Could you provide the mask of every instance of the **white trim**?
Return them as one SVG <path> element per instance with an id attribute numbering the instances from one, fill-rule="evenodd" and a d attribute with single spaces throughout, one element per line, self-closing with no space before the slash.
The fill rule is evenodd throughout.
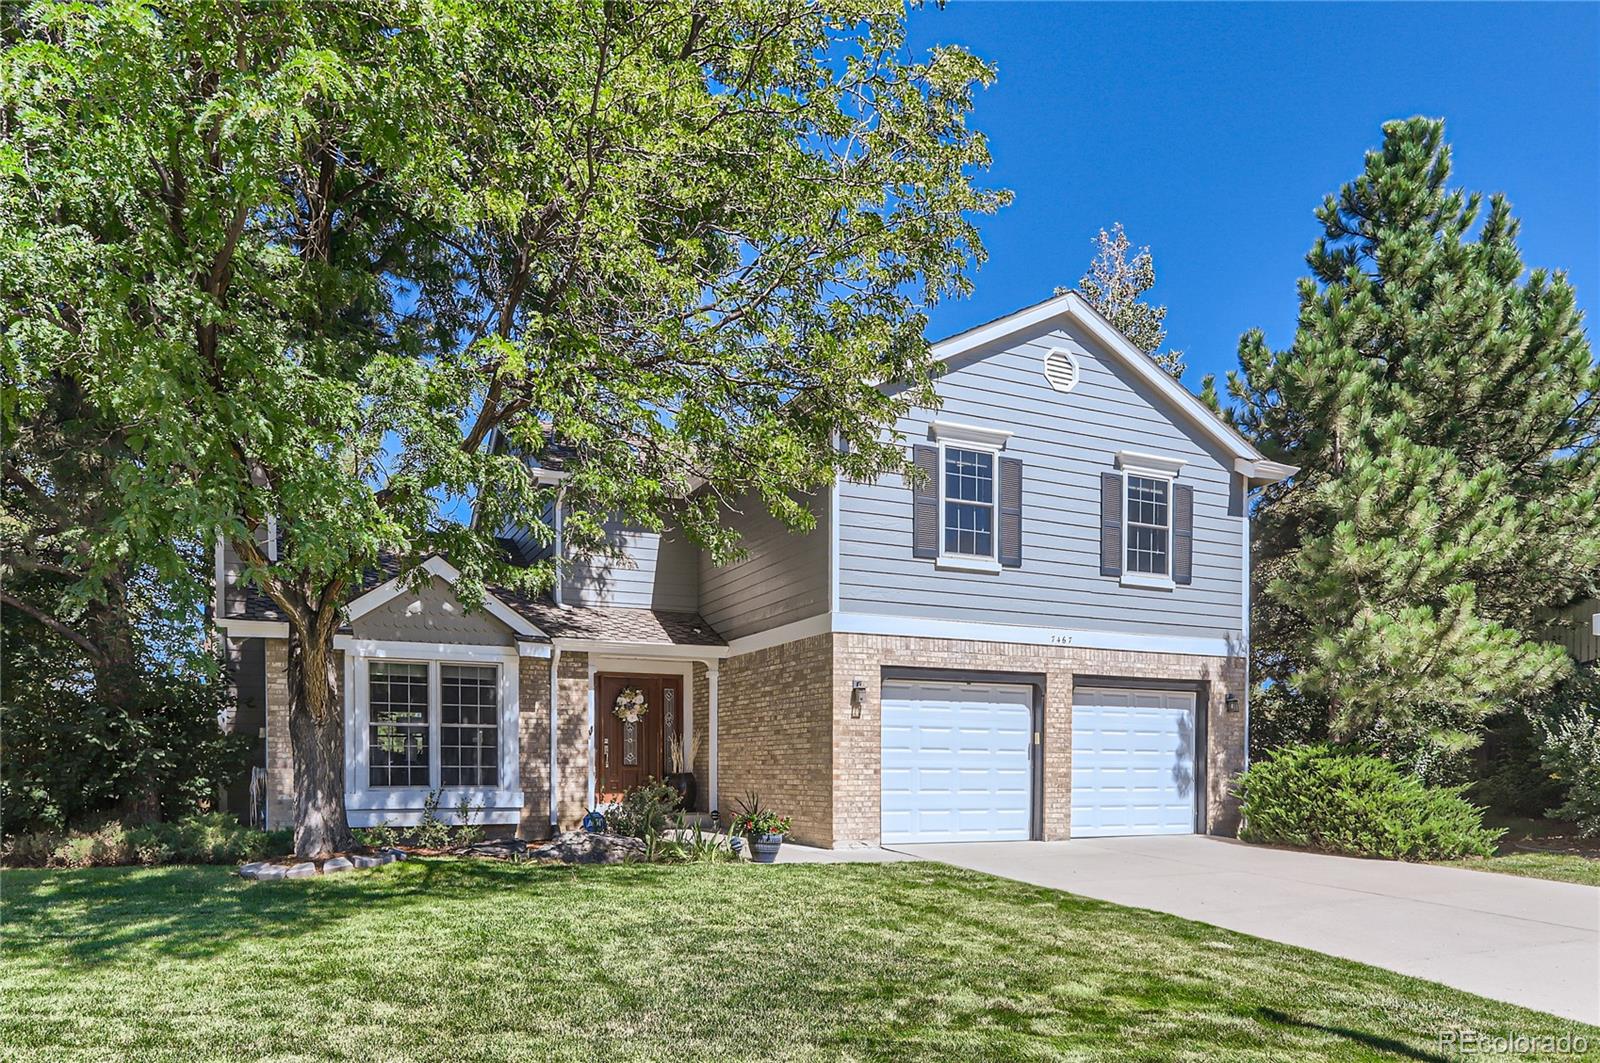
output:
<path id="1" fill-rule="evenodd" d="M 839 607 L 840 591 L 840 502 L 839 477 L 836 475 L 830 479 L 828 489 L 829 549 L 829 611 L 837 611 Z M 839 435 L 837 431 L 833 435 L 835 448 L 839 447 Z"/>
<path id="2" fill-rule="evenodd" d="M 1115 459 L 1116 467 L 1130 473 L 1143 476 L 1170 479 L 1176 478 L 1188 461 L 1183 459 L 1124 450 L 1118 452 Z"/>
<path id="3" fill-rule="evenodd" d="M 961 439 L 941 439 L 938 443 L 938 468 L 936 485 L 939 501 L 938 552 L 935 562 L 935 566 L 985 572 L 990 571 L 998 572 L 999 510 L 999 447 L 992 444 Z M 947 449 L 951 447 L 988 455 L 990 460 L 991 500 L 988 504 L 991 514 L 990 553 L 986 555 L 947 553 L 945 547 L 947 525 L 947 506 L 952 500 L 958 504 L 981 506 L 985 503 L 948 498 L 946 490 L 947 476 Z"/>
<path id="4" fill-rule="evenodd" d="M 516 647 L 495 645 L 431 643 L 362 639 L 349 634 L 336 634 L 333 641 L 335 649 L 365 657 L 386 658 L 418 658 L 475 662 L 494 662 L 509 661 L 514 665 L 520 654 Z"/>
<path id="5" fill-rule="evenodd" d="M 563 651 L 586 652 L 592 654 L 622 655 L 637 659 L 647 659 L 655 661 L 705 661 L 727 657 L 730 652 L 727 646 L 635 642 L 631 641 L 558 637 L 551 641 L 554 647 Z"/>
<path id="6" fill-rule="evenodd" d="M 1247 770 L 1250 763 L 1250 688 L 1251 589 L 1251 523 L 1249 507 L 1249 476 L 1241 473 L 1241 644 L 1239 652 L 1243 659 L 1244 675 L 1240 696 L 1242 703 L 1244 735 L 1243 765 Z"/>
<path id="7" fill-rule="evenodd" d="M 694 663 L 702 663 L 697 658 L 669 661 L 637 656 L 608 656 L 596 653 L 590 655 L 588 663 L 588 693 L 590 726 L 587 795 L 587 809 L 595 806 L 596 783 L 595 728 L 598 700 L 598 688 L 594 678 L 601 673 L 628 673 L 675 676 L 682 680 L 683 712 L 685 723 L 685 739 L 691 732 L 693 715 L 695 711 L 693 669 Z M 708 674 L 715 675 L 714 662 L 702 662 L 707 664 Z"/>
<path id="8" fill-rule="evenodd" d="M 991 449 L 1003 449 L 1014 432 L 1010 430 L 970 425 L 939 419 L 931 421 L 929 431 L 934 440 L 972 444 Z"/>
<path id="9" fill-rule="evenodd" d="M 516 644 L 517 654 L 522 657 L 539 658 L 549 659 L 553 648 L 549 644 L 520 640 Z"/>
<path id="10" fill-rule="evenodd" d="M 559 823 L 559 764 L 558 747 L 559 725 L 559 667 L 561 652 L 560 648 L 552 648 L 549 666 L 549 821 L 553 835 L 556 831 Z"/>
<path id="11" fill-rule="evenodd" d="M 713 813 L 719 812 L 719 793 L 718 789 L 719 767 L 718 737 L 719 725 L 719 669 L 716 662 L 712 662 L 707 665 L 708 679 L 708 724 L 709 728 L 708 757 L 709 791 L 707 799 L 708 808 Z"/>
<path id="12" fill-rule="evenodd" d="M 353 622 L 397 597 L 413 590 L 406 582 L 412 573 L 407 572 L 393 578 L 348 603 L 345 608 L 346 620 Z M 532 623 L 497 598 L 492 591 L 486 590 L 481 601 L 485 611 L 519 635 L 543 638 L 545 634 Z M 434 555 L 424 560 L 419 567 L 422 571 L 442 579 L 453 586 L 460 580 L 461 573 L 441 557 Z"/>
<path id="13" fill-rule="evenodd" d="M 1592 632 L 1595 636 L 1600 637 L 1600 612 L 1596 612 L 1591 618 L 1591 628 Z"/>
<path id="14" fill-rule="evenodd" d="M 552 561 L 553 581 L 551 591 L 552 599 L 557 607 L 564 607 L 564 575 L 563 568 L 565 561 L 564 518 L 564 489 L 557 484 L 554 503 L 553 520 L 553 533 L 554 537 Z"/>
<path id="15" fill-rule="evenodd" d="M 414 825 L 430 790 L 440 792 L 440 815 L 452 814 L 463 797 L 484 806 L 483 822 L 498 824 L 519 822 L 524 799 L 520 786 L 520 659 L 514 647 L 443 645 L 356 639 L 345 635 L 335 635 L 335 648 L 344 651 L 346 738 L 345 761 L 345 803 L 352 825 L 374 825 L 385 820 L 400 825 Z M 370 787 L 366 738 L 369 721 L 369 663 L 388 660 L 427 665 L 429 678 L 429 786 Z M 497 787 L 443 787 L 439 743 L 441 726 L 440 665 L 451 660 L 496 665 L 499 700 L 497 727 Z"/>
<path id="16" fill-rule="evenodd" d="M 1143 383 L 1166 399 L 1173 408 L 1233 456 L 1255 462 L 1265 460 L 1258 451 L 1223 422 L 1207 407 L 1119 332 L 1077 292 L 1068 292 L 933 344 L 931 350 L 934 361 L 946 361 L 959 355 L 1008 338 L 1064 317 L 1074 322 L 1113 354 Z"/>
<path id="17" fill-rule="evenodd" d="M 1128 572 L 1124 564 L 1124 572 L 1120 579 L 1120 586 L 1139 588 L 1167 590 L 1176 590 L 1175 580 L 1169 575 Z M 1169 545 L 1170 543 L 1170 528 L 1169 530 Z"/>
<path id="18" fill-rule="evenodd" d="M 1192 637 L 969 622 L 860 613 L 821 614 L 732 641 L 728 649 L 736 656 L 822 634 L 835 633 L 900 636 L 1033 645 L 1067 645 L 1082 648 L 1227 657 L 1235 652 L 1236 642 L 1226 637 Z"/>
<path id="19" fill-rule="evenodd" d="M 276 562 L 278 558 L 278 522 L 275 514 L 268 514 L 266 518 L 267 532 L 267 539 L 265 547 L 267 557 L 270 562 Z"/>
<path id="20" fill-rule="evenodd" d="M 584 694 L 587 720 L 586 793 L 585 810 L 594 810 L 596 803 L 597 782 L 595 769 L 596 754 L 597 694 L 594 681 L 596 673 L 595 658 L 592 654 L 587 660 L 587 680 Z"/>
<path id="21" fill-rule="evenodd" d="M 218 628 L 222 630 L 232 639 L 255 637 L 288 639 L 289 635 L 289 624 L 284 621 L 271 621 L 234 618 L 219 618 L 215 623 Z"/>
<path id="22" fill-rule="evenodd" d="M 225 593 L 226 579 L 226 568 L 223 536 L 219 533 L 216 544 L 215 555 L 215 586 L 213 623 L 222 628 L 226 616 L 226 597 Z"/>
<path id="23" fill-rule="evenodd" d="M 1234 471 L 1244 475 L 1248 481 L 1263 484 L 1281 482 L 1299 472 L 1299 467 L 1263 459 L 1253 461 L 1238 457 L 1234 463 Z"/>

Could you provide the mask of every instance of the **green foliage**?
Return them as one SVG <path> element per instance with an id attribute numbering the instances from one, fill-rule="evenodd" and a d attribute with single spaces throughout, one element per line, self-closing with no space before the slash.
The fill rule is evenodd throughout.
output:
<path id="1" fill-rule="evenodd" d="M 13 611 L 0 609 L 5 631 L 0 653 L 5 695 L 0 704 L 0 794 L 5 835 L 65 829 L 105 818 L 147 784 L 154 785 L 164 816 L 176 817 L 199 811 L 214 801 L 216 788 L 241 771 L 252 740 L 222 733 L 217 721 L 232 699 L 218 679 L 181 660 L 149 660 L 122 690 L 124 700 L 110 703 L 74 646 L 35 627 Z"/>
<path id="2" fill-rule="evenodd" d="M 487 581 L 529 590 L 550 579 L 549 562 L 524 571 L 507 563 L 494 532 L 553 501 L 523 460 L 555 442 L 571 452 L 565 537 L 575 554 L 604 549 L 604 522 L 615 514 L 656 529 L 668 518 L 721 560 L 738 547 L 717 501 L 749 492 L 794 528 L 813 519 L 794 493 L 903 466 L 904 450 L 886 429 L 913 405 L 933 402 L 926 308 L 970 289 L 969 268 L 984 256 L 974 221 L 1009 198 L 972 184 L 990 156 L 967 116 L 993 71 L 957 46 L 910 54 L 903 7 L 834 0 L 791 8 L 670 1 L 653 5 L 395 4 L 150 5 L 121 0 L 103 5 L 39 2 L 8 16 L 0 99 L 6 134 L 0 163 L 0 362 L 8 407 L 30 408 L 63 373 L 125 431 L 133 460 L 118 461 L 126 526 L 144 543 L 225 534 L 306 647 L 328 648 L 347 592 L 386 550 L 408 563 L 438 551 L 461 570 L 469 604 Z M 333 786 L 296 843 L 313 852 L 348 835 Z M 319 677 L 291 693 L 290 715 L 321 717 L 333 692 Z M 254 539 L 275 513 L 284 548 L 271 560 Z M 478 509 L 471 524 L 447 517 L 470 498 Z"/>
<path id="3" fill-rule="evenodd" d="M 440 850 L 450 848 L 453 842 L 454 832 L 450 824 L 443 819 L 438 813 L 441 796 L 440 791 L 430 790 L 424 800 L 423 808 L 418 825 L 410 829 L 409 834 L 410 843 L 419 848 Z"/>
<path id="4" fill-rule="evenodd" d="M 1475 773 L 1469 793 L 1474 802 L 1483 804 L 1494 816 L 1540 818 L 1563 800 L 1566 789 L 1562 778 L 1544 763 L 1540 736 L 1529 711 L 1518 710 L 1508 712 L 1497 718 L 1487 734 L 1484 746 L 1484 762 Z M 1550 694 L 1536 698 L 1536 705 L 1548 705 L 1559 693 L 1563 684 Z"/>
<path id="5" fill-rule="evenodd" d="M 1483 828 L 1482 811 L 1461 798 L 1462 788 L 1430 787 L 1383 759 L 1324 744 L 1281 748 L 1269 759 L 1253 764 L 1237 781 L 1244 821 L 1239 837 L 1250 842 L 1293 846 L 1328 852 L 1404 860 L 1435 860 L 1492 854 L 1501 831 Z"/>
<path id="6" fill-rule="evenodd" d="M 291 832 L 287 830 L 265 832 L 245 827 L 228 814 L 215 813 L 187 817 L 176 821 L 131 827 L 112 821 L 91 830 L 25 832 L 6 838 L 2 855 L 5 863 L 14 866 L 44 866 L 70 868 L 135 864 L 156 865 L 171 863 L 196 864 L 228 864 L 284 855 L 290 850 Z"/>
<path id="7" fill-rule="evenodd" d="M 1432 778 L 1453 778 L 1493 712 L 1554 684 L 1569 666 L 1559 648 L 1537 641 L 1541 613 L 1592 591 L 1600 565 L 1600 379 L 1572 289 L 1562 272 L 1524 271 L 1508 201 L 1449 188 L 1450 156 L 1441 122 L 1419 118 L 1385 124 L 1382 149 L 1367 153 L 1365 171 L 1316 212 L 1324 231 L 1307 258 L 1313 275 L 1301 282 L 1299 325 L 1292 348 L 1272 352 L 1258 331 L 1241 340 L 1241 375 L 1229 378 L 1236 423 L 1268 456 L 1300 467 L 1292 481 L 1266 489 L 1256 510 L 1253 553 L 1265 588 L 1252 621 L 1253 673 L 1307 715 L 1328 719 L 1335 739 L 1361 742 Z"/>
<path id="8" fill-rule="evenodd" d="M 475 806 L 467 796 L 462 796 L 457 807 L 457 822 L 452 835 L 453 845 L 461 847 L 469 846 L 485 838 L 485 830 L 480 820 L 485 806 L 481 803 Z"/>
<path id="9" fill-rule="evenodd" d="M 791 817 L 781 815 L 763 806 L 760 797 L 752 792 L 739 801 L 729 825 L 730 834 L 786 835 L 792 827 Z"/>
<path id="10" fill-rule="evenodd" d="M 1166 337 L 1164 322 L 1168 307 L 1141 302 L 1141 297 L 1156 284 L 1153 257 L 1148 246 L 1142 246 L 1129 258 L 1131 246 L 1121 223 L 1117 221 L 1110 233 L 1101 228 L 1095 239 L 1097 253 L 1088 271 L 1078 282 L 1078 291 L 1125 336 L 1175 378 L 1181 378 L 1185 368 L 1182 349 L 1159 350 Z M 1057 288 L 1058 295 L 1067 289 Z"/>
<path id="11" fill-rule="evenodd" d="M 392 849 L 400 844 L 400 831 L 386 819 L 372 827 L 354 829 L 353 834 L 358 844 L 375 849 Z"/>
<path id="12" fill-rule="evenodd" d="M 607 829 L 615 834 L 643 839 L 649 844 L 667 828 L 670 815 L 679 808 L 679 794 L 664 782 L 652 780 L 635 787 L 624 794 L 621 800 L 606 812 Z"/>
<path id="13" fill-rule="evenodd" d="M 1600 836 L 1600 668 L 1592 665 L 1580 670 L 1547 700 L 1529 712 L 1541 745 L 1541 763 L 1563 787 L 1560 804 L 1548 810 L 1548 814 L 1556 818 L 1574 822 L 1585 836 Z"/>
<path id="14" fill-rule="evenodd" d="M 706 831 L 697 819 L 691 826 L 683 816 L 679 815 L 673 830 L 647 839 L 647 860 L 651 862 L 709 864 L 730 862 L 736 859 L 729 835 L 716 831 Z"/>

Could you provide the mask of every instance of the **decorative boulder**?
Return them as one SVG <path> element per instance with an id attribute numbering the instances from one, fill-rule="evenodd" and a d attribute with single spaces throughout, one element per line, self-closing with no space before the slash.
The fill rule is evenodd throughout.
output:
<path id="1" fill-rule="evenodd" d="M 527 853 L 528 843 L 521 839 L 507 838 L 485 840 L 473 844 L 463 849 L 463 855 L 503 860 L 519 860 Z"/>
<path id="2" fill-rule="evenodd" d="M 640 839 L 611 834 L 595 834 L 579 830 L 563 832 L 542 846 L 528 851 L 527 856 L 531 860 L 580 864 L 615 864 L 643 858 L 645 854 L 645 843 Z"/>

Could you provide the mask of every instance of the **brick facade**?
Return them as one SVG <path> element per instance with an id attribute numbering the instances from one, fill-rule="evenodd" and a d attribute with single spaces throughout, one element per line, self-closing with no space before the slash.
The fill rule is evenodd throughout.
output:
<path id="1" fill-rule="evenodd" d="M 558 669 L 558 816 L 560 829 L 576 828 L 587 810 L 590 745 L 589 740 L 589 711 L 590 699 L 589 656 L 585 653 L 568 652 L 561 654 Z"/>
<path id="2" fill-rule="evenodd" d="M 550 834 L 549 805 L 549 747 L 550 661 L 544 658 L 522 657 L 519 661 L 519 782 L 524 795 L 524 803 L 517 833 L 522 838 L 543 838 Z"/>

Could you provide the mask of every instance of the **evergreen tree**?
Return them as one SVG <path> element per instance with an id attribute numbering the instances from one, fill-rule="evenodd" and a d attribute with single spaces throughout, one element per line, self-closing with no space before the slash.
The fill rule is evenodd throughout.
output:
<path id="1" fill-rule="evenodd" d="M 1560 649 L 1535 640 L 1543 612 L 1593 588 L 1600 547 L 1600 379 L 1570 285 L 1561 272 L 1525 271 L 1508 202 L 1449 188 L 1450 158 L 1441 121 L 1415 118 L 1385 124 L 1383 148 L 1367 153 L 1365 171 L 1316 211 L 1324 231 L 1307 258 L 1313 277 L 1301 280 L 1299 326 L 1291 348 L 1272 352 L 1258 331 L 1242 338 L 1239 373 L 1229 380 L 1238 424 L 1266 453 L 1301 467 L 1293 481 L 1267 489 L 1255 514 L 1259 598 L 1253 624 L 1255 675 L 1268 683 L 1275 710 L 1322 719 L 1335 738 L 1368 740 L 1416 769 L 1440 774 L 1456 753 L 1476 745 L 1483 721 L 1511 700 L 1545 689 L 1568 669 Z"/>
<path id="2" fill-rule="evenodd" d="M 1102 228 L 1095 239 L 1097 251 L 1088 271 L 1078 282 L 1078 291 L 1122 333 L 1176 379 L 1184 373 L 1183 351 L 1174 349 L 1158 351 L 1166 337 L 1164 322 L 1168 307 L 1141 302 L 1141 297 L 1155 285 L 1153 257 L 1148 246 L 1142 246 L 1129 258 L 1132 246 L 1119 221 L 1109 233 Z M 1067 290 L 1059 287 L 1055 294 L 1062 294 Z"/>

